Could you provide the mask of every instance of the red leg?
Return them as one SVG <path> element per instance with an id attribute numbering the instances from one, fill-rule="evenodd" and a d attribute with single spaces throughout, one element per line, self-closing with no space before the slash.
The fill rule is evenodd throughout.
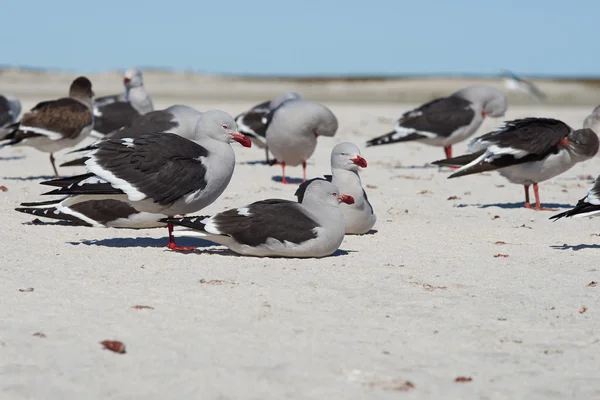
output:
<path id="1" fill-rule="evenodd" d="M 541 205 L 539 197 L 538 185 L 537 183 L 533 185 L 535 198 L 536 200 L 536 205 L 535 210 L 538 211 L 557 211 L 557 209 L 548 208 L 544 207 L 541 207 Z"/>
<path id="2" fill-rule="evenodd" d="M 525 203 L 524 207 L 529 209 L 532 208 L 530 203 L 529 190 L 529 185 L 524 185 L 525 195 Z"/>
<path id="3" fill-rule="evenodd" d="M 452 147 L 450 146 L 445 146 L 444 149 L 445 154 L 447 159 L 453 158 L 452 157 Z M 448 168 L 453 169 L 457 169 L 460 167 L 454 166 L 448 166 Z"/>
<path id="4" fill-rule="evenodd" d="M 447 146 L 443 148 L 447 159 L 452 158 L 452 148 L 451 146 Z"/>
<path id="5" fill-rule="evenodd" d="M 173 224 L 169 223 L 168 222 L 169 239 L 168 248 L 175 251 L 191 251 L 195 250 L 195 247 L 180 247 L 175 244 L 173 233 Z"/>
<path id="6" fill-rule="evenodd" d="M 306 161 L 303 161 L 302 165 L 303 169 L 303 182 L 306 182 Z"/>
<path id="7" fill-rule="evenodd" d="M 288 183 L 286 179 L 285 172 L 285 166 L 286 166 L 285 162 L 281 162 L 282 170 L 282 182 L 283 184 L 287 184 Z"/>

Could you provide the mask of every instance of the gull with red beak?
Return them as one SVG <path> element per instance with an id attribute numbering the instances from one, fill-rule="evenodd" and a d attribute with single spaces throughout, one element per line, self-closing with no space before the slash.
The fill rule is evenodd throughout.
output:
<path id="1" fill-rule="evenodd" d="M 536 201 L 535 210 L 551 210 L 540 205 L 538 184 L 565 172 L 578 163 L 592 158 L 598 151 L 600 143 L 596 134 L 590 129 L 574 130 L 561 121 L 549 118 L 526 118 L 506 122 L 504 126 L 497 130 L 471 140 L 468 147 L 471 153 L 450 159 L 435 161 L 433 165 L 460 166 L 458 170 L 447 178 L 452 178 L 495 170 L 512 183 L 523 185 L 525 189 L 525 208 L 532 208 L 529 199 L 529 188 L 532 184 Z"/>
<path id="2" fill-rule="evenodd" d="M 307 185 L 303 203 L 280 199 L 269 199 L 252 203 L 239 208 L 231 209 L 212 216 L 202 216 L 178 218 L 169 218 L 162 221 L 178 226 L 174 232 L 176 236 L 199 237 L 225 246 L 238 254 L 261 257 L 288 257 L 317 258 L 331 255 L 339 248 L 345 236 L 345 219 L 339 205 L 354 204 L 352 196 L 341 193 L 338 187 L 331 183 L 323 180 L 313 180 Z"/>
<path id="3" fill-rule="evenodd" d="M 69 90 L 69 97 L 62 98 L 55 100 L 41 102 L 24 115 L 19 123 L 15 125 L 13 131 L 0 138 L 0 147 L 25 145 L 50 154 L 50 159 L 55 175 L 59 176 L 55 165 L 54 152 L 75 146 L 88 136 L 92 129 L 94 122 L 92 111 L 92 99 L 94 94 L 90 80 L 84 76 L 80 76 L 71 83 Z"/>
<path id="4" fill-rule="evenodd" d="M 446 97 L 435 99 L 417 108 L 405 113 L 395 122 L 394 131 L 368 141 L 366 146 L 375 146 L 410 141 L 418 141 L 430 145 L 443 147 L 447 158 L 452 158 L 452 145 L 465 140 L 478 130 L 486 116 L 495 117 L 500 117 L 504 115 L 508 107 L 507 98 L 503 92 L 486 85 L 477 84 L 469 86 Z"/>
<path id="5" fill-rule="evenodd" d="M 129 124 L 132 120 L 141 115 L 144 115 L 154 110 L 152 101 L 146 90 L 144 85 L 142 72 L 134 68 L 129 68 L 125 73 L 123 81 L 125 88 L 125 93 L 117 95 L 106 96 L 95 99 L 94 104 L 94 115 L 95 119 L 94 128 L 92 135 L 98 138 L 102 138 L 111 133 Z"/>
<path id="6" fill-rule="evenodd" d="M 346 225 L 346 234 L 364 234 L 371 230 L 377 219 L 366 193 L 362 186 L 361 180 L 358 172 L 360 168 L 367 168 L 367 162 L 361 155 L 360 149 L 354 144 L 349 142 L 343 142 L 334 147 L 331 154 L 331 175 L 326 175 L 325 180 L 330 181 L 339 188 L 341 192 L 351 195 L 355 201 L 351 204 L 341 204 L 340 208 L 345 217 Z M 306 185 L 302 184 L 296 192 L 299 203 L 303 202 Z"/>
<path id="7" fill-rule="evenodd" d="M 230 182 L 235 166 L 235 154 L 230 144 L 234 141 L 251 148 L 251 140 L 238 131 L 235 122 L 229 114 L 219 110 L 211 110 L 198 114 L 194 135 L 191 140 L 170 132 L 151 132 L 133 137 L 117 137 L 98 142 L 87 156 L 86 167 L 89 173 L 68 178 L 43 182 L 42 184 L 59 187 L 45 195 L 77 196 L 77 202 L 92 200 L 116 200 L 139 212 L 172 216 L 194 213 L 213 203 L 223 192 Z M 168 224 L 169 232 L 169 248 L 176 250 L 191 250 L 176 246 L 172 234 L 172 225 Z M 73 208 L 74 202 L 70 202 L 69 207 Z"/>

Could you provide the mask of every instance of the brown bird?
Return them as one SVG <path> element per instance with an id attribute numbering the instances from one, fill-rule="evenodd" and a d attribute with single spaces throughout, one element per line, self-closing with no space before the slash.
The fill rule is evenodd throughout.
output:
<path id="1" fill-rule="evenodd" d="M 69 90 L 69 97 L 39 103 L 22 117 L 21 121 L 14 126 L 14 130 L 0 139 L 0 147 L 22 145 L 33 147 L 40 151 L 50 153 L 50 159 L 55 175 L 59 177 L 55 164 L 53 153 L 59 150 L 75 146 L 89 135 L 93 126 L 92 99 L 94 95 L 91 82 L 85 77 L 81 76 L 73 81 Z"/>

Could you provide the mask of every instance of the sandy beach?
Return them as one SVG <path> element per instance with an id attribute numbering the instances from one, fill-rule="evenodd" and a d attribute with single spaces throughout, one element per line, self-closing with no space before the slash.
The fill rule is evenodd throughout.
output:
<path id="1" fill-rule="evenodd" d="M 289 399 L 600 399 L 600 317 L 600 219 L 548 220 L 555 212 L 523 210 L 523 189 L 494 173 L 448 180 L 449 171 L 427 164 L 444 156 L 441 148 L 412 143 L 364 148 L 365 140 L 391 130 L 394 119 L 419 103 L 340 101 L 323 101 L 339 117 L 340 129 L 334 138 L 321 138 L 307 170 L 310 177 L 328 174 L 330 151 L 337 142 L 350 141 L 360 146 L 369 164 L 360 174 L 378 218 L 374 234 L 347 237 L 335 256 L 319 259 L 275 259 L 240 257 L 220 246 L 194 239 L 181 239 L 180 244 L 200 246 L 196 252 L 184 254 L 166 250 L 166 229 L 124 230 L 76 227 L 52 223 L 32 224 L 33 217 L 13 211 L 20 202 L 37 201 L 46 189 L 38 183 L 52 177 L 47 155 L 26 147 L 0 150 L 0 183 L 8 190 L 0 193 L 1 244 L 0 281 L 0 399 Z M 293 199 L 297 185 L 279 184 L 280 168 L 263 165 L 264 151 L 233 145 L 238 163 L 230 185 L 220 199 L 200 213 L 210 214 L 265 198 Z M 596 157 L 539 186 L 543 204 L 565 211 L 583 197 L 600 170 L 600 157 Z M 594 105 L 529 105 L 511 105 L 504 119 L 487 119 L 476 134 L 484 134 L 506 120 L 531 116 L 554 117 L 578 129 Z M 254 105 L 262 93 L 240 100 L 179 97 L 153 96 L 156 109 L 180 102 L 204 110 L 217 107 L 234 115 Z M 102 340 L 119 340 L 127 346 L 125 355 L 102 349 Z M 46 98 L 31 94 L 24 97 L 24 111 Z M 84 168 L 58 168 L 63 175 L 83 173 Z M 288 168 L 289 177 L 301 178 L 301 168 Z M 56 154 L 59 163 L 73 158 L 63 152 Z M 467 150 L 463 142 L 454 149 L 457 155 Z"/>

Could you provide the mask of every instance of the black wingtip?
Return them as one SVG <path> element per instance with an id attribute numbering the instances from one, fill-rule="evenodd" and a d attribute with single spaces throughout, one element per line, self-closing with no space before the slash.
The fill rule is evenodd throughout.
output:
<path id="1" fill-rule="evenodd" d="M 48 195 L 63 195 L 66 193 L 62 192 L 62 188 L 58 188 L 60 189 L 55 189 L 51 191 L 40 194 L 43 196 Z"/>
<path id="2" fill-rule="evenodd" d="M 60 167 L 83 166 L 85 166 L 85 162 L 90 158 L 88 157 L 83 157 L 77 159 L 66 162 L 60 165 Z"/>
<path id="3" fill-rule="evenodd" d="M 92 177 L 95 174 L 89 173 L 78 175 L 69 177 L 54 179 L 40 182 L 41 185 L 51 186 L 58 187 L 65 187 L 71 184 L 79 182 L 82 180 Z"/>

